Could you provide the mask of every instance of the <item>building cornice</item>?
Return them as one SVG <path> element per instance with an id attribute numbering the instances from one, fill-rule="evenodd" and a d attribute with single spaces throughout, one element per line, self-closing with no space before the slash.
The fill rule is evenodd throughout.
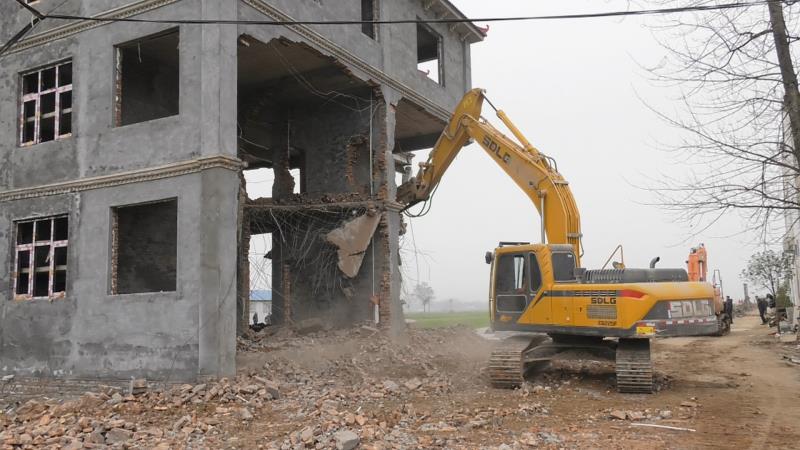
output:
<path id="1" fill-rule="evenodd" d="M 89 20 L 82 20 L 69 23 L 38 33 L 33 34 L 14 45 L 6 54 L 10 54 L 19 52 L 57 40 L 61 39 L 95 28 L 112 23 Z M 92 18 L 115 19 L 126 18 L 141 14 L 165 6 L 178 2 L 179 0 L 140 0 L 124 6 L 116 8 L 91 16 Z"/>
<path id="2" fill-rule="evenodd" d="M 145 182 L 190 174 L 216 168 L 221 168 L 236 171 L 241 170 L 245 165 L 242 161 L 235 158 L 219 155 L 164 165 L 156 167 L 129 171 L 108 175 L 83 178 L 76 180 L 0 192 L 0 202 L 4 202 L 66 194 L 90 190 L 120 186 L 135 183 Z"/>

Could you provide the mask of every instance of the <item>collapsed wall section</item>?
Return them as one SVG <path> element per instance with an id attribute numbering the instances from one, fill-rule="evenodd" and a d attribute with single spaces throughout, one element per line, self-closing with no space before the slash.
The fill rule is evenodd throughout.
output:
<path id="1" fill-rule="evenodd" d="M 244 244 L 251 234 L 271 234 L 272 248 L 265 256 L 271 261 L 272 323 L 303 324 L 311 320 L 323 325 L 340 326 L 366 321 L 389 325 L 395 315 L 402 324 L 402 312 L 399 306 L 399 267 L 398 250 L 400 215 L 394 200 L 394 107 L 386 95 L 387 89 L 358 80 L 343 66 L 301 44 L 279 39 L 264 44 L 246 36 L 247 45 L 240 48 L 240 155 L 251 167 L 272 169 L 274 181 L 268 197 L 244 200 L 239 276 L 244 279 L 250 263 Z M 249 291 L 240 286 L 240 330 L 244 330 L 252 315 L 245 305 Z M 257 75 L 249 69 L 274 64 L 288 70 Z M 290 171 L 299 171 L 298 177 L 292 177 Z"/>

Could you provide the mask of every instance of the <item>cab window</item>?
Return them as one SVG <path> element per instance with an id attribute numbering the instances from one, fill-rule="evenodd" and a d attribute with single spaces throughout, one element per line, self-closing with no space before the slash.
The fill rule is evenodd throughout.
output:
<path id="1" fill-rule="evenodd" d="M 552 260 L 554 279 L 556 282 L 563 281 L 575 281 L 574 270 L 576 266 L 574 253 L 569 252 L 552 253 Z"/>
<path id="2" fill-rule="evenodd" d="M 541 277 L 541 271 L 535 254 L 532 252 L 529 256 L 530 260 L 530 271 L 531 275 L 530 280 L 530 291 L 534 293 L 538 291 L 541 287 L 542 282 Z"/>
<path id="3" fill-rule="evenodd" d="M 526 283 L 525 255 L 521 254 L 512 255 L 512 254 L 500 256 L 497 261 L 496 280 L 495 288 L 497 293 L 514 293 L 523 292 Z"/>

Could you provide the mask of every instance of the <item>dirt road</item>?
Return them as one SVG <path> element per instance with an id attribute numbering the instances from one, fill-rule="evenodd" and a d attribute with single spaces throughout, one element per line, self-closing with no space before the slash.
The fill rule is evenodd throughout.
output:
<path id="1" fill-rule="evenodd" d="M 729 336 L 657 340 L 652 347 L 660 391 L 651 395 L 620 394 L 615 391 L 613 366 L 601 363 L 557 363 L 533 377 L 523 389 L 511 391 L 490 388 L 484 371 L 492 343 L 469 329 L 411 330 L 400 341 L 368 326 L 298 336 L 285 329 L 272 336 L 263 333 L 240 341 L 237 378 L 201 384 L 166 387 L 152 384 L 145 394 L 135 395 L 98 384 L 94 391 L 75 397 L 42 393 L 45 383 L 26 387 L 24 382 L 4 386 L 0 400 L 0 450 L 51 448 L 55 449 L 114 448 L 326 449 L 333 448 L 394 449 L 435 448 L 470 449 L 703 449 L 707 448 L 778 449 L 800 448 L 800 368 L 781 359 L 781 353 L 798 353 L 797 343 L 780 344 L 755 317 L 738 318 Z M 651 428 L 646 425 L 677 427 L 685 431 Z M 15 398 L 10 392 L 26 392 L 26 398 Z M 25 404 L 32 391 L 41 392 Z M 81 383 L 79 393 L 92 388 Z"/>
<path id="2" fill-rule="evenodd" d="M 685 439 L 686 448 L 727 448 L 750 449 L 775 448 L 800 448 L 800 367 L 787 365 L 780 357 L 780 345 L 755 315 L 737 319 L 730 335 L 719 338 L 680 338 L 658 341 L 656 348 L 656 359 L 660 371 L 669 375 L 673 379 L 670 388 L 654 398 L 697 397 L 702 405 L 701 412 L 692 424 L 698 431 Z M 796 348 L 796 344 L 784 345 Z"/>

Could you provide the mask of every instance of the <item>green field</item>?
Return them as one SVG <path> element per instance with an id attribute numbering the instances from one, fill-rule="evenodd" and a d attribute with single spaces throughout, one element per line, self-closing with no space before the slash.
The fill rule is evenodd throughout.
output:
<path id="1" fill-rule="evenodd" d="M 470 312 L 436 313 L 420 313 L 418 312 L 406 313 L 406 318 L 417 321 L 414 326 L 421 328 L 437 328 L 458 325 L 464 325 L 474 328 L 489 327 L 489 321 L 488 312 L 482 311 L 474 311 Z"/>

